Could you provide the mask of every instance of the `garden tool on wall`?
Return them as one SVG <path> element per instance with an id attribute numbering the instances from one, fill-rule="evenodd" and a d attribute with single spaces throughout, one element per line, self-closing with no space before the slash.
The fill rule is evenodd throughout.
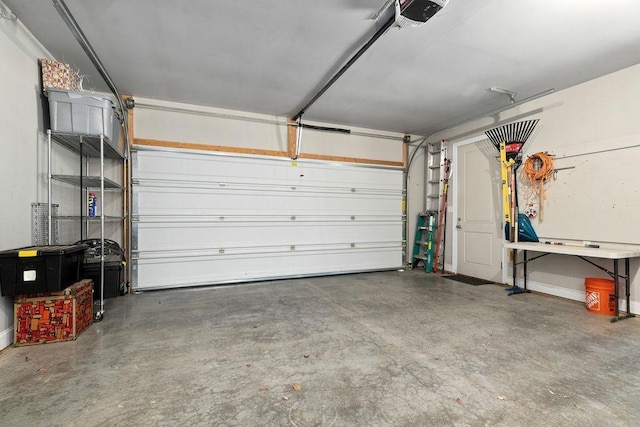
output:
<path id="1" fill-rule="evenodd" d="M 500 153 L 502 195 L 503 215 L 505 223 L 505 239 L 512 241 L 518 241 L 518 208 L 517 185 L 516 171 L 522 163 L 522 159 L 521 152 L 524 145 L 533 132 L 539 120 L 535 119 L 516 122 L 491 129 L 485 132 L 486 135 Z"/>

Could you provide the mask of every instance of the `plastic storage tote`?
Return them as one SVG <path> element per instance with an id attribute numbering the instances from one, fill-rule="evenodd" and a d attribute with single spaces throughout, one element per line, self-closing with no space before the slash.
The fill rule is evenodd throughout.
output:
<path id="1" fill-rule="evenodd" d="M 50 119 L 51 130 L 55 132 L 97 135 L 103 135 L 116 150 L 120 124 L 116 115 L 114 104 L 108 99 L 81 92 L 64 90 L 48 89 L 46 93 L 49 101 Z"/>
<path id="2" fill-rule="evenodd" d="M 80 269 L 86 245 L 51 245 L 30 247 L 8 250 L 0 252 L 0 285 L 3 296 L 27 295 L 61 291 L 80 279 Z"/>
<path id="3" fill-rule="evenodd" d="M 125 291 L 125 285 L 123 281 L 123 262 L 105 262 L 104 267 L 104 290 L 103 299 L 107 299 L 123 295 Z M 94 284 L 94 300 L 99 300 L 101 296 L 101 285 L 100 263 L 89 264 L 85 263 L 81 269 L 81 275 L 83 279 L 91 279 Z"/>
<path id="4" fill-rule="evenodd" d="M 104 254 L 102 251 L 102 240 L 98 238 L 93 238 L 76 242 L 76 244 L 85 244 L 88 248 L 84 254 L 84 261 L 81 267 L 81 277 L 87 279 L 91 279 L 94 284 L 94 299 L 99 300 L 101 296 L 101 276 L 100 272 L 101 266 L 101 255 L 104 255 L 104 294 L 103 299 L 107 299 L 122 295 L 126 291 L 123 279 L 124 263 L 124 252 L 118 243 L 112 240 L 104 239 Z"/>

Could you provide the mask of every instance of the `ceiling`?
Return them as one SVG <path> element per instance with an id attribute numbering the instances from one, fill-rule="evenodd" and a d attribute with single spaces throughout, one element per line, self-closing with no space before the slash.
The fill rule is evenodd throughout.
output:
<path id="1" fill-rule="evenodd" d="M 420 28 L 391 28 L 304 114 L 303 119 L 359 127 L 427 135 L 511 103 L 507 95 L 489 90 L 493 86 L 517 92 L 516 101 L 553 89 L 558 90 L 640 63 L 640 2 L 636 0 L 611 0 L 607 2 L 592 0 L 450 0 L 450 4 Z M 293 116 L 338 68 L 382 25 L 371 18 L 386 1 L 380 0 L 213 1 L 209 0 L 65 0 L 68 7 L 120 91 L 135 96 L 282 116 Z M 88 77 L 84 87 L 108 92 L 105 84 L 57 13 L 51 0 L 2 0 L 57 59 L 71 64 Z"/>

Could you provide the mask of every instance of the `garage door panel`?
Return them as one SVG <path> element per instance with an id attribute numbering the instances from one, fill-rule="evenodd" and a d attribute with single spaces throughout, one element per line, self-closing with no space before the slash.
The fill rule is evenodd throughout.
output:
<path id="1" fill-rule="evenodd" d="M 388 248 L 373 248 L 352 252 L 348 249 L 300 252 L 291 254 L 285 252 L 264 254 L 211 255 L 207 256 L 174 258 L 172 262 L 165 258 L 149 258 L 141 260 L 134 267 L 134 273 L 137 277 L 137 289 L 157 289 L 258 280 L 347 272 L 372 270 L 371 266 L 372 260 L 380 270 L 396 268 L 402 261 L 401 251 L 396 248 L 396 255 L 390 257 Z M 213 271 L 215 280 L 211 281 Z"/>
<path id="2" fill-rule="evenodd" d="M 356 211 L 361 212 L 370 212 L 374 208 L 376 214 L 398 214 L 398 193 L 389 190 L 376 192 L 354 189 L 335 189 L 325 188 L 321 191 L 313 192 L 293 186 L 284 190 L 278 188 L 264 187 L 258 190 L 245 187 L 205 188 L 196 189 L 175 187 L 163 188 L 153 187 L 146 184 L 144 187 L 145 191 L 139 194 L 139 215 L 173 214 L 177 211 L 184 213 L 184 206 L 190 206 L 195 212 L 205 215 L 213 215 L 221 213 L 255 214 L 258 209 L 265 214 L 318 212 L 318 208 L 326 212 L 352 214 Z"/>
<path id="3" fill-rule="evenodd" d="M 200 153 L 170 152 L 179 156 L 182 162 L 178 163 L 164 152 L 156 151 L 146 151 L 143 157 L 138 157 L 136 178 L 152 181 L 195 182 L 199 183 L 206 182 L 217 184 L 222 183 L 231 184 L 235 183 L 257 185 L 280 185 L 285 186 L 295 183 L 302 184 L 312 187 L 325 187 L 344 188 L 347 182 L 358 187 L 379 190 L 397 190 L 402 178 L 397 169 L 390 168 L 386 169 L 354 165 L 355 166 L 323 162 L 292 161 L 279 159 L 271 163 L 265 163 L 263 158 L 238 157 L 219 155 L 214 168 L 211 167 L 211 159 Z M 249 163 L 251 168 L 246 168 Z"/>
<path id="4" fill-rule="evenodd" d="M 180 250 L 212 248 L 228 248 L 237 247 L 240 241 L 243 247 L 256 247 L 276 245 L 299 245 L 312 243 L 321 244 L 353 244 L 391 242 L 398 242 L 397 236 L 402 230 L 397 223 L 383 223 L 378 221 L 365 224 L 342 223 L 326 224 L 322 227 L 317 227 L 314 223 L 294 224 L 259 224 L 249 223 L 227 224 L 141 224 L 138 228 L 138 243 L 136 249 L 140 251 Z M 376 234 L 371 234 L 370 227 L 376 227 Z"/>
<path id="5" fill-rule="evenodd" d="M 322 162 L 293 162 L 282 159 L 224 156 L 200 153 L 141 149 L 134 152 L 133 245 L 134 288 L 139 290 L 320 274 L 397 268 L 402 266 L 402 173 L 401 169 L 368 167 Z"/>
<path id="6" fill-rule="evenodd" d="M 221 190 L 210 189 L 190 190 L 171 188 L 145 188 L 146 191 L 139 194 L 139 216 L 170 215 L 183 214 L 185 206 L 189 206 L 193 214 L 208 215 L 245 215 L 250 214 L 255 215 L 257 210 L 263 215 L 293 214 L 307 214 L 321 211 L 338 215 L 352 215 L 355 211 L 364 213 L 372 211 L 379 215 L 383 214 L 398 215 L 398 205 L 397 194 L 379 195 L 359 192 L 355 194 L 348 190 L 342 194 L 328 193 L 311 193 L 298 190 L 280 191 L 265 187 L 261 191 L 232 188 Z M 273 203 L 276 198 L 278 203 Z"/>

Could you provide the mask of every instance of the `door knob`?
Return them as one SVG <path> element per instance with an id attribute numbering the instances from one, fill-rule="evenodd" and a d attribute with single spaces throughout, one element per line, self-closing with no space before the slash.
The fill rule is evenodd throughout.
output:
<path id="1" fill-rule="evenodd" d="M 457 224 L 456 227 L 458 229 L 462 229 L 461 225 L 459 224 Z"/>

